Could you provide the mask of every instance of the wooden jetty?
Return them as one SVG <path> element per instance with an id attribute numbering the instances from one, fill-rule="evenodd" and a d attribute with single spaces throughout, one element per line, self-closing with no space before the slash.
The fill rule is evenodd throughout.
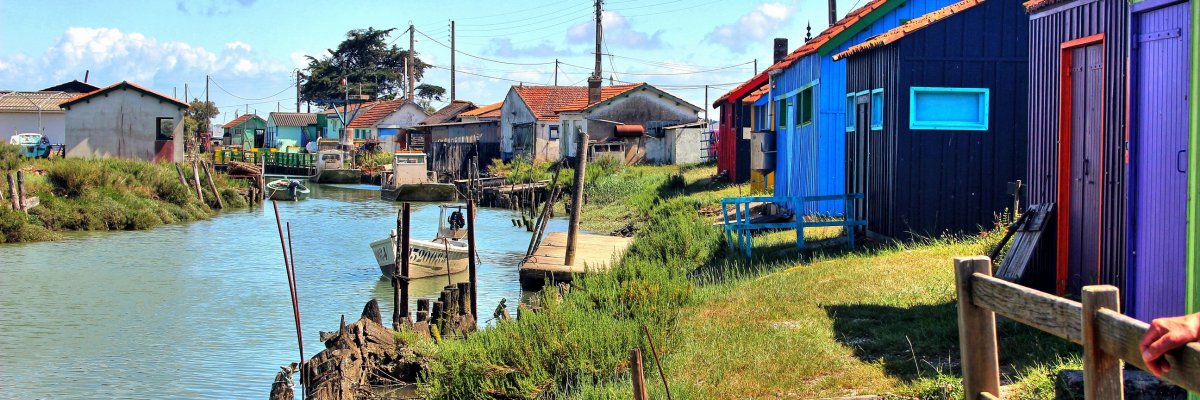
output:
<path id="1" fill-rule="evenodd" d="M 564 265 L 567 239 L 567 232 L 553 232 L 547 234 L 545 238 L 520 267 L 519 272 L 522 287 L 528 289 L 541 289 L 547 277 L 552 277 L 554 282 L 571 282 L 573 275 L 588 272 L 607 271 L 624 253 L 633 242 L 632 238 L 590 234 L 579 234 L 576 243 L 576 256 L 573 265 Z"/>

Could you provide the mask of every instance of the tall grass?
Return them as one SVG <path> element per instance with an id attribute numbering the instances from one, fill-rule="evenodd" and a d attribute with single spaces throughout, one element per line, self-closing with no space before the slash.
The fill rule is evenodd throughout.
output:
<path id="1" fill-rule="evenodd" d="M 210 218 L 215 215 L 216 201 L 206 187 L 204 203 L 197 199 L 194 190 L 180 182 L 177 172 L 171 164 L 112 159 L 104 160 L 70 159 L 33 160 L 18 159 L 18 167 L 26 171 L 26 192 L 40 199 L 40 205 L 31 209 L 27 215 L 9 210 L 0 214 L 0 242 L 13 242 L 51 240 L 57 236 L 50 232 L 94 230 L 143 230 L 163 225 Z M 247 204 L 236 188 L 237 183 L 225 178 L 224 174 L 214 174 L 213 179 L 227 208 L 244 208 Z"/>

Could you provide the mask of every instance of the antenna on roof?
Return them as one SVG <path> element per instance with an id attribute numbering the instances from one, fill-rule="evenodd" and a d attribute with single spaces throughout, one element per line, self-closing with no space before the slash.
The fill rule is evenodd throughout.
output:
<path id="1" fill-rule="evenodd" d="M 806 28 L 806 33 L 805 42 L 809 42 L 812 38 L 811 33 L 811 21 L 809 21 Z"/>
<path id="2" fill-rule="evenodd" d="M 85 74 L 84 81 L 82 82 L 86 83 L 88 82 L 90 73 L 90 70 L 85 70 Z"/>

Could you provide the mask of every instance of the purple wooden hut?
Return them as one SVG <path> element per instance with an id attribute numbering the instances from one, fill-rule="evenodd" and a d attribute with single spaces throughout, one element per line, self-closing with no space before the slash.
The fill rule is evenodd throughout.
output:
<path id="1" fill-rule="evenodd" d="M 1028 191 L 1030 204 L 1056 203 L 1056 223 L 1043 237 L 1046 241 L 1036 257 L 1030 284 L 1062 294 L 1078 293 L 1083 285 L 1102 283 L 1125 287 L 1126 273 L 1126 220 L 1125 181 L 1126 97 L 1129 5 L 1126 0 L 1032 0 L 1024 4 L 1030 16 L 1029 63 L 1029 138 Z"/>
<path id="2" fill-rule="evenodd" d="M 1189 108 L 1187 81 L 1189 77 L 1190 0 L 1143 0 L 1130 5 L 1130 69 L 1128 159 L 1128 257 L 1125 305 L 1127 314 L 1147 322 L 1158 317 L 1182 315 L 1186 310 L 1186 275 L 1187 232 Z"/>

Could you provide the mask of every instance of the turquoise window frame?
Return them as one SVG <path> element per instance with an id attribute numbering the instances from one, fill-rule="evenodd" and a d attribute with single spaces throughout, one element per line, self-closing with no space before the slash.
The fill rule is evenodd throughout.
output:
<path id="1" fill-rule="evenodd" d="M 880 88 L 877 88 L 871 91 L 870 105 L 871 107 L 871 130 L 876 131 L 883 131 L 883 125 L 884 95 L 884 89 Z"/>
<path id="2" fill-rule="evenodd" d="M 948 130 L 971 131 L 985 131 L 989 129 L 989 117 L 990 89 L 984 88 L 938 87 L 910 87 L 910 120 L 910 130 Z M 919 94 L 938 94 L 936 93 L 951 94 L 977 94 L 975 107 L 977 111 L 973 120 L 945 118 L 941 119 L 928 118 L 923 120 L 917 119 L 920 107 L 918 100 Z"/>
<path id="3" fill-rule="evenodd" d="M 797 97 L 797 114 L 798 116 L 796 124 L 802 127 L 813 124 L 815 120 L 814 93 L 814 88 L 810 86 L 801 90 Z"/>
<path id="4" fill-rule="evenodd" d="M 846 94 L 846 100 L 845 107 L 846 105 L 845 115 L 846 117 L 845 132 L 854 132 L 856 129 L 856 119 L 854 115 L 856 107 L 855 108 L 856 100 L 856 94 L 852 92 Z"/>

